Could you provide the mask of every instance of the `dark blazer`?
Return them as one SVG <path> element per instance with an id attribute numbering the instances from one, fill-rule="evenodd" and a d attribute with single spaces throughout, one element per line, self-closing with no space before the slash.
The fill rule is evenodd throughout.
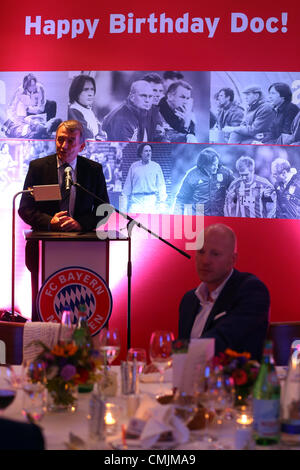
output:
<path id="1" fill-rule="evenodd" d="M 250 352 L 252 358 L 260 361 L 264 342 L 267 333 L 270 302 L 270 297 L 267 287 L 255 276 L 249 273 L 244 273 L 234 270 L 232 275 L 226 283 L 221 292 L 216 300 L 205 325 L 201 338 L 215 338 L 215 352 L 216 354 L 230 348 L 238 352 Z M 189 339 L 196 315 L 200 312 L 200 303 L 193 289 L 185 294 L 180 304 L 179 313 L 179 332 L 178 337 L 181 339 Z"/>
<path id="2" fill-rule="evenodd" d="M 0 450 L 44 450 L 44 438 L 41 429 L 37 425 L 33 424 L 25 423 L 3 418 L 0 418 Z"/>
<path id="3" fill-rule="evenodd" d="M 27 194 L 23 194 L 20 202 L 19 213 L 20 217 L 28 224 L 32 226 L 33 230 L 46 231 L 50 230 L 50 221 L 54 214 L 60 211 L 59 201 L 45 201 L 36 202 L 33 197 Z M 106 185 L 101 165 L 98 163 L 81 156 L 77 156 L 77 182 L 85 188 L 99 197 L 105 202 L 109 203 Z M 30 161 L 28 172 L 24 184 L 24 189 L 37 185 L 58 184 L 58 176 L 56 154 Z M 74 219 L 80 223 L 84 231 L 89 231 L 95 229 L 101 218 L 96 216 L 96 209 L 101 203 L 79 188 L 76 188 L 76 197 L 74 215 Z"/>

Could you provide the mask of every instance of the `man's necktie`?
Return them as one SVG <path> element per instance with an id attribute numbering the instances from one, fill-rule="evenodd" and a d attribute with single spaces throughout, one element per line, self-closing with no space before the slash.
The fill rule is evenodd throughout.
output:
<path id="1" fill-rule="evenodd" d="M 70 190 L 67 190 L 66 188 L 65 167 L 66 169 L 69 165 L 68 163 L 64 163 L 64 164 L 60 166 L 61 176 L 61 181 L 62 181 L 60 189 L 61 189 L 61 196 L 62 198 L 60 202 L 60 210 L 63 211 L 68 211 L 69 213 Z"/>

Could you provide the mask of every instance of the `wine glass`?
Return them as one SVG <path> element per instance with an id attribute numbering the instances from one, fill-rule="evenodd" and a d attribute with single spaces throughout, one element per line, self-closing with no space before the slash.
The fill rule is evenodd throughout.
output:
<path id="1" fill-rule="evenodd" d="M 120 351 L 120 340 L 119 333 L 118 329 L 109 329 L 103 328 L 99 335 L 99 347 L 100 353 L 103 358 L 105 366 L 107 367 L 107 365 L 110 367 L 112 363 L 117 357 Z"/>
<path id="2" fill-rule="evenodd" d="M 64 340 L 71 341 L 73 334 L 74 329 L 74 325 L 72 320 L 72 316 L 71 312 L 69 308 L 65 307 L 62 314 L 61 321 L 61 325 L 60 329 L 59 338 L 60 340 Z"/>
<path id="3" fill-rule="evenodd" d="M 137 368 L 138 374 L 141 374 L 147 361 L 146 354 L 146 350 L 142 348 L 131 348 L 128 350 L 127 357 L 127 361 L 131 364 L 135 363 Z"/>
<path id="4" fill-rule="evenodd" d="M 174 334 L 170 331 L 163 331 L 159 330 L 152 333 L 150 341 L 150 347 L 149 352 L 150 358 L 152 363 L 156 366 L 160 373 L 160 384 L 162 384 L 164 379 L 164 373 L 167 368 L 171 366 L 172 362 L 172 343 L 174 340 Z"/>
<path id="5" fill-rule="evenodd" d="M 4 365 L 0 364 L 0 413 L 3 414 L 4 409 L 5 409 L 12 403 L 14 399 L 16 394 L 16 390 L 12 384 L 11 375 L 11 370 L 9 366 Z"/>
<path id="6" fill-rule="evenodd" d="M 36 423 L 40 421 L 43 417 L 46 411 L 46 392 L 45 388 L 42 383 L 35 383 L 27 382 L 23 387 L 23 396 L 22 413 L 30 423 Z"/>

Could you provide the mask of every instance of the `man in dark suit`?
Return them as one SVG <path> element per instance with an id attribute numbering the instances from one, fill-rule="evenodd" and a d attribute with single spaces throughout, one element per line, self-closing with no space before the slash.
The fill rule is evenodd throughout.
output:
<path id="1" fill-rule="evenodd" d="M 10 419 L 0 418 L 0 450 L 44 450 L 44 438 L 41 429 L 37 425 L 16 421 Z"/>
<path id="2" fill-rule="evenodd" d="M 31 161 L 24 185 L 24 190 L 36 185 L 62 184 L 65 177 L 64 172 L 64 163 L 72 167 L 72 179 L 97 196 L 105 203 L 109 203 L 106 185 L 101 164 L 78 155 L 85 147 L 84 137 L 82 125 L 78 121 L 70 120 L 61 123 L 57 129 L 56 138 L 56 154 Z M 36 202 L 30 194 L 23 194 L 20 205 L 19 212 L 20 217 L 35 230 L 42 231 L 89 231 L 95 229 L 101 218 L 96 216 L 96 210 L 100 202 L 79 188 L 72 186 L 69 191 L 69 197 L 67 210 L 62 210 L 59 201 L 42 201 Z"/>
<path id="3" fill-rule="evenodd" d="M 179 317 L 179 338 L 183 339 L 202 338 L 215 338 L 215 354 L 230 348 L 238 352 L 250 352 L 252 358 L 260 360 L 264 342 L 267 333 L 270 299 L 267 287 L 254 275 L 237 271 L 234 267 L 237 255 L 236 250 L 236 238 L 234 233 L 228 226 L 221 224 L 216 224 L 208 227 L 204 230 L 204 238 L 203 245 L 196 251 L 196 266 L 199 277 L 202 282 L 197 288 L 190 291 L 185 294 L 180 304 Z"/>
<path id="4" fill-rule="evenodd" d="M 60 123 L 56 133 L 56 154 L 31 161 L 24 185 L 25 190 L 34 186 L 43 185 L 60 184 L 61 190 L 64 195 L 62 201 L 36 201 L 28 192 L 22 195 L 19 210 L 20 217 L 36 231 L 71 232 L 92 231 L 103 218 L 96 215 L 97 207 L 102 203 L 79 187 L 72 186 L 68 189 L 64 187 L 65 177 L 65 165 L 71 167 L 71 175 L 73 180 L 98 197 L 105 203 L 109 204 L 106 184 L 101 164 L 78 155 L 85 147 L 84 132 L 82 124 L 75 120 L 71 120 Z M 32 294 L 32 321 L 39 320 L 35 301 L 39 288 L 38 266 L 39 262 L 38 241 L 29 239 L 26 244 L 26 266 L 31 272 Z M 106 210 L 101 212 L 106 215 Z"/>

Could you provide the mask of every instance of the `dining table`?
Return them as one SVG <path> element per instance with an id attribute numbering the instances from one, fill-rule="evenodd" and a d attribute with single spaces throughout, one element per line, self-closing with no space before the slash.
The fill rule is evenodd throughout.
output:
<path id="1" fill-rule="evenodd" d="M 91 400 L 97 389 L 94 385 L 94 391 L 87 393 L 78 393 L 78 405 L 75 412 L 46 412 L 40 422 L 36 423 L 41 427 L 44 438 L 46 450 L 121 450 L 125 451 L 144 450 L 139 444 L 139 440 L 125 440 L 124 432 L 142 397 L 146 396 L 156 399 L 158 393 L 168 395 L 172 393 L 172 368 L 167 371 L 164 382 L 160 383 L 159 374 L 151 374 L 140 377 L 138 395 L 126 395 L 122 394 L 120 383 L 120 366 L 111 366 L 118 378 L 118 388 L 115 396 L 106 397 L 104 401 L 117 405 L 121 412 L 113 432 L 108 432 L 100 439 L 90 435 L 90 412 Z M 234 414 L 230 417 L 224 419 L 221 425 L 214 426 L 211 430 L 212 436 L 205 438 L 208 429 L 204 428 L 189 432 L 189 438 L 186 442 L 179 444 L 175 442 L 171 446 L 162 444 L 160 450 L 170 449 L 184 451 L 213 450 L 236 450 L 246 449 L 250 450 L 260 448 L 253 442 L 251 426 L 238 426 Z M 16 397 L 12 403 L 4 412 L 4 417 L 20 421 L 26 421 L 26 417 L 22 413 L 24 393 L 20 387 L 16 393 Z M 282 449 L 281 443 L 269 447 L 273 449 Z M 280 372 L 282 381 L 287 370 L 281 368 Z M 21 366 L 13 366 L 16 373 Z"/>

